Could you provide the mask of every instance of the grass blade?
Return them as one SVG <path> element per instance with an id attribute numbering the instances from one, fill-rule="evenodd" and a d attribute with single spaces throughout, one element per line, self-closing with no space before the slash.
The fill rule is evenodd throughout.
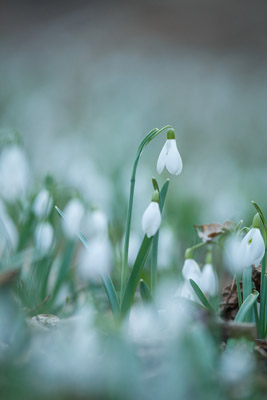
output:
<path id="1" fill-rule="evenodd" d="M 149 288 L 145 281 L 142 278 L 140 281 L 140 292 L 142 299 L 144 303 L 149 303 L 153 301 L 153 299 Z"/>
<path id="2" fill-rule="evenodd" d="M 246 317 L 249 312 L 251 312 L 251 310 L 259 295 L 259 294 L 255 289 L 252 293 L 246 298 L 238 312 L 235 318 L 235 322 L 247 322 Z"/>
<path id="3" fill-rule="evenodd" d="M 213 307 L 208 300 L 202 291 L 199 287 L 194 280 L 190 279 L 190 283 L 195 293 L 203 305 L 209 310 L 213 312 L 215 311 Z"/>

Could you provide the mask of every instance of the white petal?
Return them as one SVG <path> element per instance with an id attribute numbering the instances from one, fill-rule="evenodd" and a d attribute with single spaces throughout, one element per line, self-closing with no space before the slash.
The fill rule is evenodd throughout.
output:
<path id="1" fill-rule="evenodd" d="M 166 146 L 167 141 L 166 141 L 159 155 L 157 163 L 157 171 L 160 175 L 163 170 L 165 166 L 166 162 L 167 151 Z"/>
<path id="2" fill-rule="evenodd" d="M 44 222 L 38 224 L 35 230 L 35 240 L 37 248 L 43 253 L 47 253 L 50 249 L 52 246 L 53 241 L 54 233 L 52 225 L 48 222 Z"/>
<path id="3" fill-rule="evenodd" d="M 264 255 L 265 251 L 265 244 L 259 229 L 257 228 L 252 228 L 245 236 L 242 241 L 241 244 L 242 260 L 244 267 L 247 267 L 253 265 L 258 266 L 260 263 Z"/>
<path id="4" fill-rule="evenodd" d="M 166 159 L 166 166 L 168 170 L 171 174 L 179 175 L 182 171 L 183 166 L 181 157 L 177 148 L 176 140 L 175 139 L 171 139 L 167 141 L 170 143 Z"/>
<path id="5" fill-rule="evenodd" d="M 81 225 L 85 210 L 84 209 L 83 205 L 80 200 L 76 199 L 71 199 L 67 204 L 64 210 L 65 219 L 63 221 L 63 229 L 66 236 L 71 239 L 74 239 L 81 229 Z"/>
<path id="6" fill-rule="evenodd" d="M 147 236 L 148 238 L 155 235 L 159 228 L 161 223 L 161 216 L 159 207 L 158 203 L 152 201 L 145 211 L 142 218 L 142 228 L 144 232 Z"/>
<path id="7" fill-rule="evenodd" d="M 201 271 L 196 261 L 192 259 L 186 259 L 182 270 L 182 274 L 185 280 L 189 281 L 190 279 L 194 280 L 199 286 L 201 279 Z"/>
<path id="8" fill-rule="evenodd" d="M 218 289 L 218 282 L 217 275 L 213 268 L 211 264 L 206 264 L 203 268 L 201 278 L 201 290 L 206 294 L 213 296 L 217 293 Z"/>

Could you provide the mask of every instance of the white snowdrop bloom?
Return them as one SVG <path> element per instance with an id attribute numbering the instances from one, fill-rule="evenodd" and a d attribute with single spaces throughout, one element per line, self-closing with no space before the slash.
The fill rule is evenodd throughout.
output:
<path id="1" fill-rule="evenodd" d="M 33 211 L 35 215 L 39 218 L 43 218 L 47 217 L 50 213 L 52 208 L 53 202 L 52 196 L 50 194 L 48 190 L 44 189 L 42 189 L 38 194 L 35 199 L 33 205 Z"/>
<path id="2" fill-rule="evenodd" d="M 141 238 L 137 233 L 133 232 L 132 232 L 130 236 L 129 248 L 128 253 L 128 261 L 130 265 L 133 265 L 135 261 L 137 255 L 141 244 Z M 123 242 L 124 244 L 124 240 L 125 240 L 124 238 Z"/>
<path id="3" fill-rule="evenodd" d="M 82 248 L 79 258 L 77 271 L 81 279 L 85 280 L 98 282 L 101 281 L 101 276 L 105 274 L 110 272 L 112 260 L 112 252 L 110 243 L 108 239 L 105 239 L 96 237 L 96 238 L 88 242 L 87 248 Z"/>
<path id="4" fill-rule="evenodd" d="M 95 210 L 91 212 L 89 210 L 86 214 L 82 224 L 82 231 L 85 235 L 86 237 L 91 238 L 95 238 L 96 236 L 101 237 L 107 237 L 108 233 L 108 219 L 106 215 L 103 211 L 99 210 Z"/>
<path id="5" fill-rule="evenodd" d="M 36 245 L 40 252 L 44 253 L 44 254 L 48 252 L 51 248 L 53 243 L 54 233 L 52 225 L 48 222 L 42 222 L 37 225 L 34 236 L 35 236 L 35 241 Z"/>
<path id="6" fill-rule="evenodd" d="M 1 153 L 0 158 L 0 192 L 3 198 L 8 201 L 13 202 L 19 198 L 24 197 L 29 187 L 30 179 L 30 172 L 26 156 L 22 148 L 14 145 L 6 147 Z"/>
<path id="7" fill-rule="evenodd" d="M 194 292 L 191 286 L 191 285 L 188 284 L 188 282 L 183 282 L 183 284 L 181 284 L 175 294 L 175 297 L 182 297 L 189 300 L 196 300 L 196 297 Z"/>
<path id="8" fill-rule="evenodd" d="M 63 212 L 64 214 L 64 219 L 62 224 L 65 235 L 70 239 L 75 239 L 77 234 L 80 233 L 82 221 L 85 211 L 84 207 L 80 200 L 75 198 L 75 199 L 70 200 L 67 204 Z"/>
<path id="9" fill-rule="evenodd" d="M 175 138 L 175 133 L 173 129 L 169 129 L 167 132 L 167 139 L 162 149 L 158 158 L 157 165 L 157 170 L 160 175 L 166 165 L 167 170 L 172 174 L 177 175 L 179 175 L 182 171 L 183 165 L 181 157 L 179 152 L 177 146 Z"/>
<path id="10" fill-rule="evenodd" d="M 6 211 L 5 207 L 2 201 L 0 199 L 0 256 L 5 252 L 6 248 L 10 245 L 11 247 L 12 248 L 8 250 L 14 250 L 17 248 L 18 242 L 18 232 L 16 227 L 13 221 L 9 216 Z"/>
<path id="11" fill-rule="evenodd" d="M 211 264 L 205 264 L 201 272 L 201 283 L 200 287 L 204 294 L 209 294 L 207 295 L 214 296 L 218 291 L 218 280 L 217 275 Z"/>
<path id="12" fill-rule="evenodd" d="M 223 380 L 229 384 L 233 384 L 242 383 L 250 376 L 253 371 L 255 367 L 255 360 L 253 356 L 253 353 L 248 350 L 245 346 L 241 346 L 230 350 L 226 350 L 221 357 L 219 368 L 220 375 Z"/>
<path id="13" fill-rule="evenodd" d="M 194 280 L 198 285 L 199 287 L 201 284 L 201 271 L 199 266 L 197 262 L 193 259 L 186 259 L 183 266 L 182 273 L 183 276 L 187 283 L 190 279 Z"/>
<path id="14" fill-rule="evenodd" d="M 130 312 L 129 319 L 124 327 L 126 335 L 127 333 L 134 341 L 150 341 L 154 339 L 157 339 L 161 337 L 161 330 L 159 318 L 157 313 L 155 309 L 148 305 L 144 306 L 143 304 L 133 305 Z"/>
<path id="15" fill-rule="evenodd" d="M 159 206 L 158 202 L 154 201 L 152 201 L 147 208 L 144 213 L 142 217 L 142 227 L 143 231 L 147 236 L 149 238 L 155 235 L 157 232 L 160 226 L 161 222 L 161 215 Z"/>
<path id="16" fill-rule="evenodd" d="M 247 267 L 253 265 L 257 267 L 260 263 L 265 253 L 265 245 L 260 230 L 257 228 L 252 228 L 245 236 L 241 242 L 240 249 L 242 257 L 242 261 L 243 267 Z"/>
<path id="17" fill-rule="evenodd" d="M 241 248 L 241 238 L 238 236 L 230 236 L 225 242 L 224 263 L 226 267 L 233 275 L 235 274 L 239 275 L 242 273 L 243 269 L 242 259 Z"/>

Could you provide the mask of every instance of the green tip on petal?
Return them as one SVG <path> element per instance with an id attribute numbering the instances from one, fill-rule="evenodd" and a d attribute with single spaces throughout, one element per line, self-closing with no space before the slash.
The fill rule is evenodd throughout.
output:
<path id="1" fill-rule="evenodd" d="M 259 213 L 256 213 L 253 219 L 252 226 L 254 228 L 256 228 L 260 229 L 261 219 Z"/>
<path id="2" fill-rule="evenodd" d="M 188 248 L 187 250 L 186 248 L 185 255 L 185 259 L 193 259 L 193 255 L 194 251 L 193 248 Z"/>
<path id="3" fill-rule="evenodd" d="M 159 205 L 160 199 L 159 191 L 157 190 L 155 190 L 152 197 L 152 202 L 157 202 Z"/>
<path id="4" fill-rule="evenodd" d="M 173 139 L 175 139 L 175 132 L 173 128 L 169 128 L 171 129 L 168 129 L 167 134 L 167 138 L 168 140 Z"/>

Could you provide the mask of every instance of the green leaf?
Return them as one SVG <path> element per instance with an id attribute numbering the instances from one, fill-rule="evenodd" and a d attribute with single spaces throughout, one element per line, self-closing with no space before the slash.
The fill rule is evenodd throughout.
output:
<path id="1" fill-rule="evenodd" d="M 252 268 L 251 266 L 249 267 L 244 268 L 242 278 L 243 297 L 243 302 L 252 292 Z M 252 314 L 250 311 L 246 316 L 246 322 L 251 322 Z"/>
<path id="2" fill-rule="evenodd" d="M 114 315 L 118 313 L 119 311 L 119 304 L 116 291 L 114 287 L 113 283 L 109 275 L 107 273 L 105 274 L 101 274 L 101 278 L 106 292 L 111 309 Z M 78 232 L 77 236 L 86 249 L 88 249 L 88 245 L 87 240 L 83 234 L 79 233 Z M 57 207 L 55 207 L 60 216 L 64 219 L 65 219 L 63 212 Z"/>
<path id="3" fill-rule="evenodd" d="M 235 322 L 242 322 L 246 321 L 246 317 L 247 315 L 251 310 L 259 295 L 259 294 L 255 289 L 245 300 L 242 305 L 237 314 L 235 318 Z"/>
<path id="4" fill-rule="evenodd" d="M 145 235 L 138 253 L 129 278 L 123 298 L 121 307 L 121 311 L 124 316 L 127 313 L 129 309 L 134 296 L 135 292 L 143 267 L 148 256 L 152 241 L 153 237 L 149 238 Z"/>
<path id="5" fill-rule="evenodd" d="M 199 287 L 194 280 L 190 279 L 190 283 L 195 293 L 203 305 L 209 310 L 213 312 L 215 311 L 213 307 L 208 300 L 202 291 Z"/>
<path id="6" fill-rule="evenodd" d="M 140 281 L 140 292 L 142 299 L 144 302 L 145 303 L 149 303 L 153 301 L 153 299 L 149 288 L 145 281 L 142 278 Z"/>
<path id="7" fill-rule="evenodd" d="M 121 311 L 124 316 L 127 313 L 133 300 L 137 285 L 144 265 L 149 253 L 153 237 L 149 238 L 145 235 L 138 253 L 134 264 L 129 278 L 127 284 L 122 300 L 121 307 Z M 161 212 L 162 212 L 167 193 L 169 184 L 169 178 L 164 184 L 160 192 L 160 208 Z"/>
<path id="8" fill-rule="evenodd" d="M 251 201 L 253 205 L 256 209 L 260 216 L 264 229 L 264 240 L 266 246 L 267 240 L 267 227 L 265 219 L 263 214 L 260 208 L 256 202 L 255 201 Z"/>

